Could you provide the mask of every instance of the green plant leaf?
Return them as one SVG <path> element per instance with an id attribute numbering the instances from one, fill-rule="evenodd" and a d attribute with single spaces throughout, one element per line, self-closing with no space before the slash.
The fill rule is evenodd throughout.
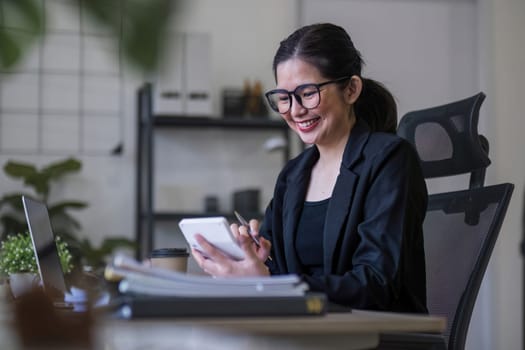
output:
<path id="1" fill-rule="evenodd" d="M 23 179 L 25 185 L 32 187 L 37 193 L 47 195 L 49 188 L 49 179 L 46 175 L 42 175 L 35 166 L 31 164 L 13 161 L 9 161 L 4 167 L 4 170 L 6 174 L 14 178 L 18 178 Z"/>
<path id="2" fill-rule="evenodd" d="M 85 238 L 80 241 L 80 246 L 87 251 L 89 251 L 93 250 L 93 247 L 88 239 Z"/>
<path id="3" fill-rule="evenodd" d="M 18 43 L 12 36 L 9 31 L 4 28 L 0 28 L 0 68 L 9 69 L 13 67 L 19 60 L 20 62 L 23 52 L 23 50 Z"/>
<path id="4" fill-rule="evenodd" d="M 89 240 L 84 239 L 79 242 L 79 250 L 81 254 L 84 265 L 95 267 L 101 266 L 104 262 L 103 261 L 104 256 L 101 252 L 93 247 Z"/>
<path id="5" fill-rule="evenodd" d="M 113 238 L 108 238 L 103 241 L 99 249 L 100 251 L 104 253 L 104 255 L 108 255 L 112 253 L 115 249 L 120 248 L 136 248 L 136 246 L 135 242 L 123 237 L 111 237 Z"/>
<path id="6" fill-rule="evenodd" d="M 124 36 L 121 51 L 125 60 L 140 71 L 145 72 L 150 72 L 157 68 L 164 51 L 166 38 L 165 31 L 168 26 L 169 18 L 174 12 L 174 8 L 182 5 L 183 1 L 163 0 L 134 0 L 118 1 L 96 0 L 63 1 L 71 6 L 72 14 L 78 16 L 79 10 L 86 14 L 86 18 L 95 19 L 97 25 L 103 26 L 112 31 L 116 39 L 114 43 L 117 48 L 124 28 Z M 42 0 L 13 0 L 9 1 L 2 1 L 4 18 L 17 18 L 17 28 L 21 27 L 26 37 L 23 41 L 14 34 L 5 30 L 0 30 L 0 68 L 11 68 L 21 61 L 35 40 L 45 34 L 44 27 L 44 16 L 42 4 Z M 46 19 L 51 22 L 54 18 L 50 15 Z M 116 61 L 121 57 L 115 57 Z"/>
<path id="7" fill-rule="evenodd" d="M 46 175 L 50 180 L 52 179 L 54 180 L 59 178 L 66 174 L 81 171 L 82 165 L 80 161 L 74 158 L 68 158 L 68 159 L 61 161 L 53 163 L 45 167 L 41 171 L 41 173 Z"/>
<path id="8" fill-rule="evenodd" d="M 28 230 L 25 218 L 17 216 L 14 214 L 5 213 L 0 218 L 0 222 L 3 228 L 3 233 L 2 238 L 3 240 L 6 236 L 16 234 L 20 232 L 24 232 Z"/>
<path id="9" fill-rule="evenodd" d="M 35 41 L 35 39 L 41 35 L 43 26 L 43 16 L 41 2 L 36 0 L 17 0 L 15 1 L 2 1 L 2 17 L 10 19 L 10 28 L 4 27 L 0 28 L 0 68 L 9 70 L 22 60 L 23 56 L 29 48 Z"/>
<path id="10" fill-rule="evenodd" d="M 74 234 L 69 231 L 65 231 L 60 229 L 54 229 L 55 236 L 56 235 L 62 237 L 63 240 L 68 243 L 69 246 L 71 250 L 74 250 L 80 252 L 80 250 L 81 240 Z"/>
<path id="11" fill-rule="evenodd" d="M 147 72 L 152 72 L 157 68 L 165 46 L 166 36 L 166 29 L 170 16 L 174 11 L 175 1 L 167 0 L 152 0 L 148 1 L 132 0 L 127 2 L 124 11 L 123 22 L 124 33 L 122 46 L 124 55 L 132 65 L 141 70 Z"/>
<path id="12" fill-rule="evenodd" d="M 65 211 L 49 211 L 52 224 L 55 230 L 64 230 L 73 228 L 76 230 L 80 230 L 82 226 L 78 220 L 71 215 Z"/>
<path id="13" fill-rule="evenodd" d="M 83 6 L 87 13 L 91 15 L 92 19 L 96 20 L 99 24 L 109 26 L 115 31 L 119 29 L 121 25 L 121 18 L 122 8 L 123 2 L 119 1 L 95 0 L 91 0 L 89 1 L 82 1 Z"/>
<path id="14" fill-rule="evenodd" d="M 41 33 L 43 26 L 43 16 L 42 9 L 40 1 L 32 0 L 17 0 L 15 1 L 10 1 L 4 2 L 7 6 L 4 7 L 5 15 L 10 15 L 14 16 L 16 13 L 17 19 L 17 23 L 18 27 L 22 28 L 27 31 L 35 33 Z M 12 13 L 9 13 L 11 9 Z"/>
<path id="15" fill-rule="evenodd" d="M 23 211 L 23 206 L 21 198 L 24 196 L 31 198 L 34 198 L 30 195 L 22 192 L 23 193 L 12 193 L 4 195 L 0 200 L 0 208 L 5 205 L 9 206 L 18 211 Z"/>
<path id="16" fill-rule="evenodd" d="M 58 202 L 48 206 L 48 211 L 51 213 L 56 213 L 65 211 L 67 209 L 83 209 L 87 207 L 89 205 L 85 202 L 81 201 L 77 201 L 69 200 L 71 201 L 66 201 Z"/>
<path id="17" fill-rule="evenodd" d="M 33 247 L 32 239 L 27 231 L 26 232 L 10 236 L 7 239 L 3 240 L 0 250 L 0 273 L 5 275 L 20 272 L 37 272 L 37 265 Z M 68 248 L 67 243 L 60 239 L 60 237 L 55 238 L 60 262 L 65 273 L 69 273 L 72 269 L 72 256 Z"/>
<path id="18" fill-rule="evenodd" d="M 40 172 L 37 172 L 25 178 L 24 184 L 26 185 L 34 188 L 35 192 L 42 195 L 45 199 L 48 196 L 50 187 L 49 180 L 50 180 L 49 176 Z"/>
<path id="19" fill-rule="evenodd" d="M 27 163 L 16 161 L 9 161 L 4 167 L 5 172 L 16 178 L 24 180 L 24 185 L 33 187 L 36 193 L 41 195 L 34 199 L 42 201 L 47 205 L 53 228 L 55 234 L 70 233 L 73 237 L 74 231 L 81 228 L 80 222 L 72 216 L 67 213 L 68 209 L 75 210 L 82 209 L 88 206 L 86 202 L 75 200 L 64 200 L 51 205 L 47 202 L 47 198 L 50 188 L 50 182 L 51 178 L 57 179 L 61 176 L 70 172 L 75 172 L 81 170 L 81 162 L 73 158 L 68 158 L 50 164 L 43 167 L 41 171 L 37 170 L 36 166 Z M 23 212 L 23 207 L 21 199 L 22 195 L 32 198 L 35 196 L 23 192 L 21 193 L 10 193 L 3 196 L 0 200 L 0 209 L 7 209 L 0 217 L 2 223 L 3 229 L 6 233 L 12 233 L 21 232 L 21 228 L 26 229 L 25 218 Z"/>
<path id="20" fill-rule="evenodd" d="M 5 236 L 23 232 L 27 230 L 27 225 L 25 220 L 21 198 L 22 195 L 30 196 L 24 193 L 11 193 L 3 196 L 0 200 L 0 209 L 4 207 L 9 210 L 2 211 L 2 213 L 0 216 L 0 223 L 4 231 L 0 231 L 0 239 L 6 238 Z"/>
<path id="21" fill-rule="evenodd" d="M 16 178 L 26 179 L 27 177 L 32 176 L 38 172 L 35 166 L 31 164 L 13 161 L 8 161 L 4 166 L 4 172 L 11 177 Z"/>
<path id="22" fill-rule="evenodd" d="M 136 243 L 124 237 L 116 237 L 106 238 L 99 247 L 93 246 L 88 239 L 81 239 L 75 235 L 75 229 L 81 229 L 80 222 L 68 213 L 68 210 L 76 210 L 85 208 L 89 205 L 85 201 L 71 200 L 63 200 L 52 204 L 46 203 L 55 235 L 61 237 L 64 242 L 68 244 L 68 249 L 72 257 L 70 262 L 87 264 L 96 268 L 104 266 L 106 258 L 119 247 L 135 249 Z M 57 179 L 70 172 L 80 171 L 81 167 L 81 162 L 73 158 L 69 158 L 44 166 L 40 172 L 33 165 L 19 162 L 11 161 L 4 168 L 19 178 L 24 179 L 26 185 L 31 185 L 47 196 L 50 186 L 50 179 Z M 23 208 L 21 200 L 21 195 L 32 196 L 22 193 L 11 193 L 3 196 L 0 200 L 0 205 L 11 207 L 12 211 L 0 217 L 5 227 L 9 227 L 9 232 L 22 232 L 27 230 L 23 213 Z M 34 198 L 45 202 L 46 198 Z M 16 218 L 20 214 L 20 221 Z"/>

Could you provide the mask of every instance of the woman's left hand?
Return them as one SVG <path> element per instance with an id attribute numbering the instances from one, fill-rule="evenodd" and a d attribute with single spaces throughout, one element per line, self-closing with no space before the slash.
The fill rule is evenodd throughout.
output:
<path id="1" fill-rule="evenodd" d="M 238 260 L 233 259 L 211 244 L 201 235 L 196 235 L 196 239 L 199 244 L 206 255 L 205 257 L 200 251 L 192 249 L 192 254 L 198 264 L 203 270 L 211 275 L 224 277 L 231 276 L 265 276 L 269 275 L 269 271 L 264 263 L 269 255 L 271 243 L 262 237 L 258 237 L 260 245 L 260 248 L 254 243 L 248 232 L 246 227 L 232 224 L 231 229 L 245 255 L 244 259 Z"/>

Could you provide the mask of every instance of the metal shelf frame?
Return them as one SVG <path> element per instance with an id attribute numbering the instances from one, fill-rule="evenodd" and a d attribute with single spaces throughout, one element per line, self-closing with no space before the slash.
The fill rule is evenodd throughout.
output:
<path id="1" fill-rule="evenodd" d="M 286 141 L 286 145 L 282 151 L 284 164 L 290 159 L 290 139 L 289 128 L 284 121 L 265 118 L 250 118 L 230 116 L 212 117 L 169 115 L 153 113 L 153 87 L 151 83 L 145 83 L 137 91 L 137 134 L 136 165 L 137 169 L 136 178 L 136 229 L 135 238 L 137 246 L 137 259 L 144 259 L 154 247 L 155 221 L 176 221 L 183 217 L 195 217 L 205 214 L 196 212 L 191 213 L 177 212 L 155 212 L 154 205 L 154 168 L 155 154 L 154 145 L 155 129 L 183 128 L 216 129 L 226 129 L 256 132 L 274 130 L 281 133 Z M 229 217 L 232 213 L 216 213 L 219 215 Z"/>

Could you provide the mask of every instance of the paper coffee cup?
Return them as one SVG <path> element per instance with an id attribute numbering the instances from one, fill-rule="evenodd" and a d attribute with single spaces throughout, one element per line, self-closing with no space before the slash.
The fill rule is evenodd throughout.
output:
<path id="1" fill-rule="evenodd" d="M 150 255 L 151 266 L 156 267 L 162 268 L 185 273 L 187 270 L 187 265 L 188 261 L 189 253 L 186 248 L 163 248 L 161 249 L 156 249 L 151 252 Z"/>

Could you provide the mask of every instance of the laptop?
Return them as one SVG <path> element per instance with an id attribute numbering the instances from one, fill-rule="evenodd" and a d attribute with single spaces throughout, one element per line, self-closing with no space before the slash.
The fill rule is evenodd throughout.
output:
<path id="1" fill-rule="evenodd" d="M 22 195 L 22 200 L 26 219 L 32 241 L 39 273 L 44 290 L 56 301 L 63 301 L 65 295 L 68 290 L 61 265 L 54 235 L 52 229 L 48 211 L 46 204 Z"/>

